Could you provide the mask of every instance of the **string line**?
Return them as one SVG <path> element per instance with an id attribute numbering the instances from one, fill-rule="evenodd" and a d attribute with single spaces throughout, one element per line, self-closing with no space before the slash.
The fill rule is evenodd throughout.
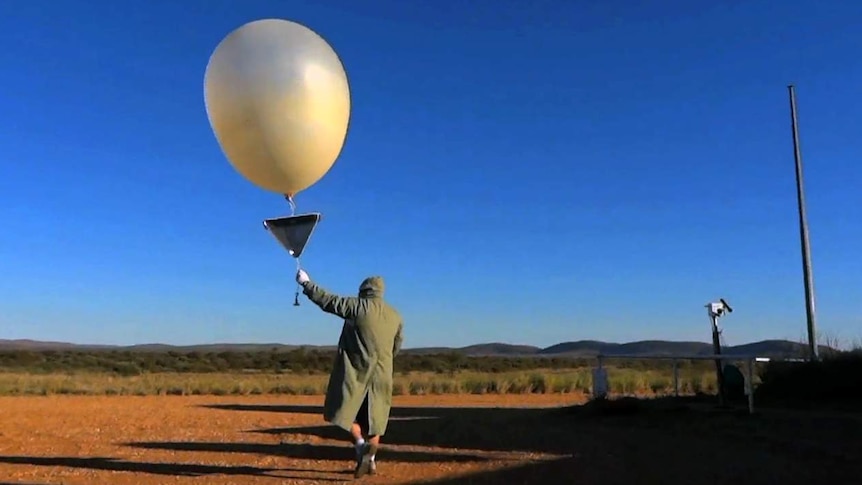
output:
<path id="1" fill-rule="evenodd" d="M 290 207 L 291 212 L 291 216 L 295 216 L 296 210 L 296 204 L 291 195 L 285 193 L 285 197 Z M 294 306 L 299 306 L 299 296 L 301 285 L 297 283 Z M 301 264 L 300 258 L 296 256 L 296 263 L 297 273 L 302 269 Z"/>

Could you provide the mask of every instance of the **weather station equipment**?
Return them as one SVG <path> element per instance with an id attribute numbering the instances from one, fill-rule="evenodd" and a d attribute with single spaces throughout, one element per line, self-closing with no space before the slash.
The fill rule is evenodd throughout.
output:
<path id="1" fill-rule="evenodd" d="M 722 331 L 718 319 L 734 311 L 724 298 L 720 298 L 718 302 L 711 302 L 706 305 L 711 324 L 713 348 L 715 356 L 719 356 L 722 354 L 721 335 Z M 725 376 L 721 357 L 715 360 L 718 393 L 720 405 L 726 405 Z"/>

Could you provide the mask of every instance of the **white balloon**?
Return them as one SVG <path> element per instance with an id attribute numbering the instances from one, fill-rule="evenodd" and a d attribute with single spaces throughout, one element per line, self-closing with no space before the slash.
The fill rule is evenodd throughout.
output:
<path id="1" fill-rule="evenodd" d="M 264 19 L 248 23 L 231 32 L 218 44 L 208 63 L 204 79 L 204 94 L 208 119 L 223 152 L 234 169 L 250 181 L 264 189 L 292 196 L 316 183 L 329 171 L 342 151 L 348 129 L 351 106 L 349 86 L 345 70 L 338 56 L 327 42 L 315 32 L 296 22 L 278 19 Z"/>

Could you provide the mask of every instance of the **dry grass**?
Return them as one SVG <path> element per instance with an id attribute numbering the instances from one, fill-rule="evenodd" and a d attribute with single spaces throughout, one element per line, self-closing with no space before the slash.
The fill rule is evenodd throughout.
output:
<path id="1" fill-rule="evenodd" d="M 254 395 L 270 394 L 291 395 L 320 395 L 325 393 L 328 376 L 324 374 L 280 373 L 153 373 L 136 376 L 123 376 L 101 373 L 66 373 L 36 374 L 0 372 L 0 395 L 52 395 L 56 394 L 91 395 Z M 592 382 L 589 368 L 566 370 L 541 370 L 494 373 L 462 372 L 443 374 L 424 372 L 401 373 L 395 376 L 394 395 L 490 394 L 573 393 L 589 394 Z M 662 395 L 673 392 L 672 376 L 667 372 L 607 368 L 612 393 L 618 395 Z M 715 391 L 715 375 L 710 372 L 697 371 L 680 374 L 680 391 L 684 394 Z"/>

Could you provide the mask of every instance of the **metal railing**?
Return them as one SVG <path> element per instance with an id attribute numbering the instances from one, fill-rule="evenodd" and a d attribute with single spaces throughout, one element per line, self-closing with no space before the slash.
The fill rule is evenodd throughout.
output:
<path id="1" fill-rule="evenodd" d="M 673 378 L 674 396 L 679 397 L 679 369 L 678 362 L 688 360 L 718 360 L 723 362 L 734 361 L 741 361 L 745 363 L 745 392 L 747 396 L 749 413 L 754 414 L 754 400 L 753 381 L 755 364 L 759 362 L 770 362 L 771 358 L 752 355 L 719 354 L 701 355 L 664 355 L 618 354 L 606 355 L 600 354 L 596 356 L 598 376 L 594 371 L 593 376 L 593 395 L 606 395 L 607 375 L 603 365 L 606 360 L 633 360 L 637 359 L 644 360 L 671 360 L 673 368 Z M 781 359 L 785 360 L 797 360 L 795 359 Z M 601 378 L 604 382 L 599 381 Z"/>

